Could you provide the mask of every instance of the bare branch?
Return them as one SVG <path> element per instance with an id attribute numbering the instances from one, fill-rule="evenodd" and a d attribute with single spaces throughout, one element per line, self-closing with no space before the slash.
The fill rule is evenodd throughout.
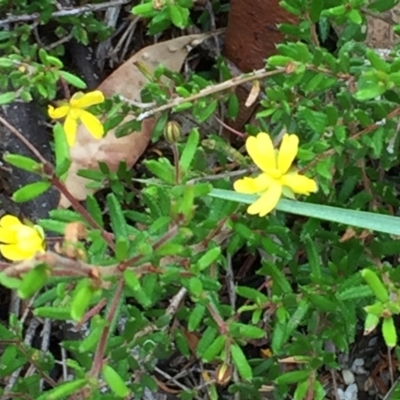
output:
<path id="1" fill-rule="evenodd" d="M 69 9 L 65 9 L 57 11 L 51 14 L 51 18 L 71 16 L 79 15 L 87 12 L 91 12 L 98 11 L 112 7 L 128 4 L 132 0 L 114 0 L 108 2 L 96 4 L 89 4 L 79 7 Z M 39 19 L 41 14 L 37 12 L 32 14 L 15 15 L 11 15 L 7 18 L 0 21 L 0 26 L 6 25 L 11 23 L 22 22 L 27 22 Z"/>

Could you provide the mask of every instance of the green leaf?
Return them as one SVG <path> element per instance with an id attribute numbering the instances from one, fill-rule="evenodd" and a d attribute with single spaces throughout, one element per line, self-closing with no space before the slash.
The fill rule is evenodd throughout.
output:
<path id="1" fill-rule="evenodd" d="M 102 183 L 105 179 L 105 173 L 99 170 L 83 169 L 78 171 L 77 175 L 88 179 L 97 182 Z"/>
<path id="2" fill-rule="evenodd" d="M 361 272 L 362 276 L 374 293 L 377 299 L 383 303 L 384 303 L 388 302 L 390 298 L 389 293 L 387 289 L 375 272 L 370 269 L 365 268 Z"/>
<path id="3" fill-rule="evenodd" d="M 26 90 L 22 90 L 20 93 L 20 99 L 25 102 L 27 103 L 32 101 L 33 99 L 33 98 L 30 92 Z"/>
<path id="4" fill-rule="evenodd" d="M 204 353 L 201 359 L 205 362 L 210 362 L 214 360 L 221 352 L 224 349 L 226 341 L 226 336 L 219 336 L 212 342 Z"/>
<path id="5" fill-rule="evenodd" d="M 182 152 L 182 154 L 180 160 L 180 166 L 183 173 L 184 175 L 187 172 L 192 162 L 198 146 L 199 145 L 200 135 L 198 129 L 193 129 L 190 134 L 188 138 L 187 142 Z"/>
<path id="6" fill-rule="evenodd" d="M 307 393 L 309 390 L 309 383 L 306 379 L 306 381 L 301 382 L 297 387 L 294 394 L 294 400 L 304 400 L 306 397 Z"/>
<path id="7" fill-rule="evenodd" d="M 237 286 L 236 289 L 236 293 L 240 296 L 253 301 L 254 303 L 261 304 L 269 302 L 269 298 L 258 290 L 245 286 Z"/>
<path id="8" fill-rule="evenodd" d="M 104 378 L 106 382 L 114 393 L 117 396 L 122 398 L 127 396 L 131 393 L 129 389 L 126 385 L 124 381 L 120 376 L 112 367 L 108 365 L 104 365 L 102 369 L 102 373 Z"/>
<path id="9" fill-rule="evenodd" d="M 287 294 L 292 293 L 292 288 L 288 280 L 283 272 L 277 267 L 275 263 L 265 261 L 264 260 L 263 265 L 262 269 L 257 273 L 264 275 L 271 275 L 274 287 L 277 286 L 281 289 L 282 292 Z"/>
<path id="10" fill-rule="evenodd" d="M 67 174 L 68 171 L 71 165 L 71 160 L 67 159 L 66 158 L 63 162 L 58 164 L 55 169 L 55 174 L 61 181 L 65 181 Z"/>
<path id="11" fill-rule="evenodd" d="M 348 19 L 356 25 L 361 25 L 361 24 L 363 20 L 361 13 L 357 10 L 356 9 L 352 9 L 348 14 Z"/>
<path id="12" fill-rule="evenodd" d="M 205 314 L 206 308 L 205 306 L 199 303 L 197 303 L 192 311 L 191 311 L 188 322 L 188 329 L 191 333 L 192 332 L 197 330 Z"/>
<path id="13" fill-rule="evenodd" d="M 156 160 L 145 160 L 144 163 L 145 167 L 158 178 L 165 182 L 169 184 L 175 184 L 175 171 L 174 167 L 170 164 L 169 160 L 164 158 L 160 158 Z"/>
<path id="14" fill-rule="evenodd" d="M 18 289 L 18 296 L 23 299 L 29 298 L 41 289 L 46 283 L 48 281 L 49 275 L 48 267 L 44 264 L 40 264 L 28 272 L 27 274 L 23 276 L 23 280 Z"/>
<path id="15" fill-rule="evenodd" d="M 41 62 L 43 64 L 46 66 L 47 66 L 47 58 L 46 60 L 47 53 L 45 49 L 44 48 L 40 48 L 38 52 L 38 55 Z"/>
<path id="16" fill-rule="evenodd" d="M 228 102 L 227 116 L 230 118 L 236 118 L 237 114 L 238 116 L 239 108 L 239 101 L 235 93 L 231 93 L 233 94 L 230 94 Z"/>
<path id="17" fill-rule="evenodd" d="M 56 168 L 55 172 L 58 177 L 63 181 L 65 180 L 67 172 L 71 164 L 69 152 L 69 147 L 63 127 L 60 123 L 56 123 L 53 128 L 54 141 L 55 147 L 55 160 Z"/>
<path id="18" fill-rule="evenodd" d="M 305 84 L 304 89 L 304 91 L 308 93 L 311 93 L 317 90 L 321 84 L 326 78 L 326 76 L 320 73 L 319 73 L 315 75 Z"/>
<path id="19" fill-rule="evenodd" d="M 258 339 L 265 338 L 266 336 L 266 332 L 265 330 L 258 327 L 236 322 L 232 323 L 230 323 L 229 328 L 230 333 L 235 337 L 239 339 L 245 338 L 250 339 Z"/>
<path id="20" fill-rule="evenodd" d="M 29 201 L 39 196 L 45 192 L 51 187 L 51 183 L 43 181 L 39 181 L 41 182 L 37 182 L 30 184 L 26 185 L 14 192 L 12 198 L 15 202 L 19 203 Z"/>
<path id="21" fill-rule="evenodd" d="M 383 12 L 388 10 L 394 7 L 398 2 L 398 0 L 375 0 L 377 1 L 372 1 L 371 3 L 367 5 L 367 8 L 373 11 L 378 12 Z"/>
<path id="22" fill-rule="evenodd" d="M 17 93 L 18 92 L 7 92 L 0 94 L 0 106 L 8 104 L 12 102 L 16 99 Z"/>
<path id="23" fill-rule="evenodd" d="M 158 140 L 162 135 L 163 133 L 169 118 L 169 114 L 167 112 L 163 113 L 162 113 L 160 117 L 159 116 L 156 123 L 154 126 L 153 131 L 151 136 L 153 142 Z"/>
<path id="24" fill-rule="evenodd" d="M 348 300 L 354 300 L 368 297 L 372 297 L 373 293 L 369 286 L 361 285 L 356 285 L 358 286 L 353 286 L 342 291 L 339 291 L 336 296 L 339 300 L 343 301 Z"/>
<path id="25" fill-rule="evenodd" d="M 292 384 L 300 382 L 307 380 L 310 374 L 310 372 L 306 370 L 295 370 L 297 371 L 292 371 L 282 374 L 275 379 L 275 383 L 278 385 L 285 385 Z"/>
<path id="26" fill-rule="evenodd" d="M 326 114 L 324 112 L 316 111 L 312 110 L 308 108 L 301 108 L 298 113 L 307 125 L 314 131 L 320 134 L 325 133 L 326 129 L 328 123 Z"/>
<path id="27" fill-rule="evenodd" d="M 148 2 L 148 3 L 139 4 L 132 8 L 131 12 L 135 15 L 146 16 L 152 15 L 153 14 L 155 10 L 154 10 L 152 2 Z"/>
<path id="28" fill-rule="evenodd" d="M 188 358 L 190 357 L 190 350 L 188 344 L 188 340 L 184 334 L 179 329 L 175 329 L 175 340 L 176 346 L 181 353 L 183 355 Z"/>
<path id="29" fill-rule="evenodd" d="M 268 58 L 268 65 L 276 67 L 285 66 L 289 63 L 293 62 L 294 60 L 290 57 L 279 55 L 275 55 Z"/>
<path id="30" fill-rule="evenodd" d="M 235 343 L 233 343 L 230 349 L 233 361 L 242 379 L 249 381 L 252 379 L 253 373 L 252 375 L 252 370 L 249 364 L 245 355 L 240 347 L 240 346 Z"/>
<path id="31" fill-rule="evenodd" d="M 130 270 L 128 269 L 127 269 L 123 272 L 124 280 L 125 278 L 125 283 L 134 291 L 140 290 L 141 289 L 141 285 L 139 280 L 136 274 Z"/>
<path id="32" fill-rule="evenodd" d="M 43 168 L 42 164 L 39 163 L 31 158 L 15 154 L 7 154 L 3 157 L 5 161 L 14 166 L 27 171 L 35 173 L 41 173 Z"/>
<path id="33" fill-rule="evenodd" d="M 303 299 L 299 303 L 296 310 L 290 318 L 287 323 L 286 326 L 285 335 L 288 340 L 290 336 L 301 323 L 306 315 L 310 307 L 310 306 L 307 300 Z"/>
<path id="34" fill-rule="evenodd" d="M 374 99 L 378 97 L 384 93 L 387 89 L 385 83 L 380 81 L 377 82 L 372 80 L 362 79 L 361 77 L 358 87 L 357 91 L 354 95 L 355 98 L 360 101 L 365 101 Z"/>
<path id="35" fill-rule="evenodd" d="M 80 321 L 83 317 L 87 308 L 89 305 L 93 294 L 93 290 L 90 285 L 90 281 L 86 279 L 82 279 L 78 284 L 74 291 L 71 302 L 71 318 L 76 321 Z"/>
<path id="36" fill-rule="evenodd" d="M 69 309 L 65 307 L 61 307 L 59 306 L 57 307 L 46 306 L 42 307 L 39 307 L 34 310 L 34 315 L 41 318 L 48 318 L 56 320 L 62 320 L 66 321 L 71 319 L 71 314 Z"/>
<path id="37" fill-rule="evenodd" d="M 189 280 L 189 290 L 191 295 L 198 297 L 202 294 L 203 290 L 203 287 L 202 282 L 199 278 L 195 276 L 196 277 L 191 277 Z"/>
<path id="38" fill-rule="evenodd" d="M 394 321 L 392 317 L 388 317 L 390 318 L 384 318 L 382 324 L 382 334 L 386 345 L 391 349 L 395 347 L 397 343 L 397 330 Z"/>
<path id="39" fill-rule="evenodd" d="M 4 57 L 0 57 L 0 67 L 7 68 L 12 67 L 17 63 L 14 60 Z"/>
<path id="40" fill-rule="evenodd" d="M 88 195 L 86 202 L 87 210 L 91 216 L 102 229 L 104 226 L 102 211 L 100 206 L 96 199 L 93 195 Z"/>
<path id="41" fill-rule="evenodd" d="M 322 205 L 282 199 L 275 208 L 280 211 L 294 214 L 342 224 L 346 226 L 352 226 L 390 234 L 400 236 L 400 218 L 393 216 L 375 213 Z M 209 196 L 222 199 L 249 204 L 253 203 L 259 196 L 238 193 L 233 191 L 218 189 L 213 189 L 209 194 Z"/>
<path id="42" fill-rule="evenodd" d="M 197 356 L 201 358 L 202 356 L 215 339 L 217 335 L 217 329 L 209 326 L 206 329 L 202 335 L 200 340 L 198 343 L 196 351 Z"/>
<path id="43" fill-rule="evenodd" d="M 101 336 L 104 329 L 104 326 L 97 326 L 93 328 L 92 327 L 88 336 L 87 336 L 81 341 L 77 350 L 81 353 L 86 353 L 90 351 L 94 350 L 99 341 Z"/>
<path id="44" fill-rule="evenodd" d="M 390 67 L 388 63 L 383 60 L 376 52 L 375 50 L 371 49 L 367 49 L 366 52 L 366 56 L 369 61 L 370 62 L 372 67 L 380 71 L 387 72 L 389 72 Z"/>
<path id="45" fill-rule="evenodd" d="M 200 110 L 196 110 L 195 117 L 199 123 L 203 123 L 204 122 L 212 116 L 217 108 L 218 104 L 218 100 L 214 100 L 209 103 L 206 107 Z"/>
<path id="46" fill-rule="evenodd" d="M 175 4 L 171 4 L 168 8 L 169 8 L 169 13 L 171 21 L 176 27 L 181 28 L 181 29 L 185 27 L 187 20 L 185 20 L 185 15 L 184 17 L 183 9 L 179 6 Z"/>
<path id="47" fill-rule="evenodd" d="M 379 323 L 380 319 L 379 316 L 372 314 L 368 313 L 365 320 L 364 326 L 364 330 L 365 334 L 369 334 L 370 333 L 376 328 Z"/>
<path id="48" fill-rule="evenodd" d="M 329 312 L 333 312 L 337 309 L 337 305 L 336 302 L 332 301 L 327 297 L 319 294 L 313 293 L 309 293 L 308 296 L 309 301 L 314 305 L 317 309 Z"/>
<path id="49" fill-rule="evenodd" d="M 319 281 L 322 277 L 321 265 L 317 249 L 315 243 L 311 238 L 309 234 L 308 234 L 304 236 L 304 244 L 307 254 L 310 267 L 312 275 L 315 278 Z"/>
<path id="50" fill-rule="evenodd" d="M 193 106 L 194 105 L 190 102 L 185 102 L 173 107 L 173 112 L 177 112 L 175 113 L 181 112 L 187 110 Z"/>
<path id="51" fill-rule="evenodd" d="M 128 238 L 124 238 L 120 237 L 115 241 L 115 253 L 117 261 L 122 262 L 127 259 L 129 246 Z"/>
<path id="52" fill-rule="evenodd" d="M 56 221 L 51 219 L 40 219 L 39 222 L 40 226 L 46 230 L 57 233 L 63 235 L 64 235 L 66 226 L 65 222 Z"/>
<path id="53" fill-rule="evenodd" d="M 221 254 L 221 249 L 220 247 L 216 247 L 209 250 L 197 261 L 196 265 L 200 272 L 207 268 L 213 263 L 218 260 Z"/>
<path id="54" fill-rule="evenodd" d="M 46 55 L 46 60 L 48 65 L 50 65 L 54 66 L 58 68 L 63 68 L 64 66 L 62 62 L 62 61 L 55 57 L 54 56 Z"/>
<path id="55" fill-rule="evenodd" d="M 117 240 L 120 238 L 124 239 L 128 238 L 128 233 L 127 226 L 120 203 L 116 196 L 112 192 L 107 197 L 107 204 L 109 208 L 111 223 L 112 228 Z"/>
<path id="56" fill-rule="evenodd" d="M 47 391 L 35 400 L 59 400 L 64 399 L 77 392 L 86 385 L 87 382 L 86 379 L 81 379 L 70 382 L 62 383 L 55 388 Z"/>
<path id="57" fill-rule="evenodd" d="M 75 75 L 65 71 L 59 71 L 60 76 L 68 83 L 78 88 L 79 89 L 86 89 L 87 87 L 86 83 L 80 78 L 76 76 Z"/>
<path id="58" fill-rule="evenodd" d="M 379 301 L 378 301 L 371 305 L 369 305 L 364 307 L 364 309 L 367 313 L 368 314 L 372 314 L 378 317 L 380 317 L 383 313 L 385 309 L 385 307 L 383 303 Z"/>
<path id="59" fill-rule="evenodd" d="M 0 285 L 1 285 L 7 288 L 15 290 L 19 288 L 22 282 L 21 280 L 7 275 L 3 272 L 0 272 Z"/>
<path id="60" fill-rule="evenodd" d="M 195 193 L 194 186 L 192 185 L 187 185 L 184 189 L 183 197 L 179 205 L 179 214 L 180 214 L 184 217 L 186 221 L 190 220 L 193 214 L 194 208 L 194 201 Z"/>
<path id="61" fill-rule="evenodd" d="M 321 15 L 329 17 L 330 16 L 340 16 L 344 15 L 347 11 L 347 9 L 345 5 L 338 5 L 340 6 L 333 7 L 322 11 Z"/>
<path id="62" fill-rule="evenodd" d="M 193 0 L 176 0 L 176 3 L 180 5 L 179 6 L 186 8 L 189 8 L 193 6 Z"/>

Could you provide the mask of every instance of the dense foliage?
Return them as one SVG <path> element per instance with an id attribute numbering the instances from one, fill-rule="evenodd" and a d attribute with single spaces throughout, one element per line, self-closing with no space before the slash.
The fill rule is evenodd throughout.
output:
<path id="1" fill-rule="evenodd" d="M 217 59 L 212 71 L 181 74 L 160 66 L 152 72 L 140 65 L 147 82 L 142 92 L 142 105 L 113 96 L 90 110 L 103 121 L 106 133 L 115 128 L 121 137 L 140 127 L 140 119 L 123 123 L 125 115 L 143 115 L 143 104 L 158 118 L 151 140 L 169 144 L 154 154 L 146 153 L 135 173 L 122 163 L 115 172 L 102 162 L 97 169 L 81 171 L 81 176 L 90 177 L 92 189 L 108 187 L 97 195 L 89 195 L 83 205 L 71 198 L 72 208 L 51 210 L 49 218 L 34 222 L 40 226 L 21 227 L 21 222 L 6 223 L 0 227 L 0 240 L 18 251 L 27 231 L 33 237 L 51 232 L 61 236 L 46 240 L 47 252 L 37 242 L 29 248 L 40 253 L 17 264 L 1 263 L 0 283 L 31 303 L 32 318 L 53 322 L 53 329 L 69 321 L 85 334 L 61 339 L 64 356 L 25 343 L 24 319 L 14 314 L 0 324 L 0 380 L 10 396 L 38 399 L 62 399 L 77 393 L 91 399 L 140 398 L 146 390 L 157 391 L 160 379 L 178 373 L 189 361 L 198 384 L 179 386 L 180 398 L 214 398 L 238 392 L 240 399 L 258 399 L 261 392 L 274 387 L 276 399 L 325 399 L 327 392 L 319 377 L 322 370 L 339 368 L 338 353 L 349 353 L 358 333 L 381 330 L 388 349 L 396 351 L 397 338 L 394 318 L 399 312 L 400 268 L 398 261 L 400 222 L 398 217 L 400 81 L 400 59 L 396 45 L 384 56 L 365 43 L 366 11 L 381 13 L 394 6 L 396 1 L 334 0 L 286 0 L 280 5 L 300 19 L 298 25 L 281 25 L 288 38 L 266 62 L 266 68 L 234 78 L 223 58 Z M 68 90 L 85 90 L 87 84 L 68 69 L 64 55 L 63 38 L 73 38 L 85 44 L 97 44 L 111 33 L 97 12 L 55 17 L 54 1 L 0 1 L 1 15 L 40 15 L 39 19 L 6 22 L 0 36 L 0 104 L 37 101 L 45 108 L 56 99 L 67 98 L 63 116 L 73 109 Z M 248 136 L 267 131 L 278 145 L 286 132 L 297 135 L 300 141 L 297 157 L 298 169 L 318 183 L 318 191 L 296 200 L 283 200 L 265 217 L 247 214 L 247 207 L 257 196 L 233 192 L 233 181 L 254 174 L 256 168 L 236 140 L 231 145 L 214 131 L 203 132 L 202 126 L 225 106 L 225 116 L 234 117 L 240 110 L 233 88 L 249 81 L 261 99 L 255 125 L 246 126 Z M 24 203 L 54 187 L 69 196 L 63 182 L 70 166 L 65 124 L 54 124 L 55 166 L 42 159 L 5 154 L 5 162 L 36 174 L 39 180 L 14 192 L 12 200 Z M 191 26 L 209 27 L 206 11 L 199 13 L 191 0 L 167 1 L 144 1 L 132 8 L 133 15 L 143 18 L 149 36 Z M 190 113 L 196 124 L 187 135 L 174 120 L 177 114 Z M 68 379 L 53 375 L 60 359 L 68 370 Z M 18 374 L 10 387 L 10 377 L 21 369 L 33 368 L 33 374 Z M 228 5 L 214 1 L 214 13 L 225 13 Z M 38 29 L 45 33 L 49 43 L 40 43 Z M 333 27 L 342 26 L 340 35 L 332 37 Z M 174 82 L 174 89 L 165 83 L 164 77 Z"/>

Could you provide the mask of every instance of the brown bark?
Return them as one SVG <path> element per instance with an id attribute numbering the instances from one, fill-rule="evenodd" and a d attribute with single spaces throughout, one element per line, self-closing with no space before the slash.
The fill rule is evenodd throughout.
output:
<path id="1" fill-rule="evenodd" d="M 284 40 L 282 33 L 278 30 L 277 25 L 281 23 L 296 23 L 296 19 L 293 15 L 289 14 L 279 6 L 279 0 L 231 0 L 231 7 L 225 41 L 224 56 L 234 63 L 242 72 L 249 72 L 253 70 L 262 68 L 265 64 L 265 59 L 275 53 L 276 45 Z M 234 129 L 241 130 L 252 114 L 257 105 L 257 101 L 252 107 L 247 108 L 243 105 L 249 93 L 243 88 L 239 87 L 236 93 L 239 99 L 240 105 L 240 111 L 235 121 L 229 121 L 229 123 Z"/>

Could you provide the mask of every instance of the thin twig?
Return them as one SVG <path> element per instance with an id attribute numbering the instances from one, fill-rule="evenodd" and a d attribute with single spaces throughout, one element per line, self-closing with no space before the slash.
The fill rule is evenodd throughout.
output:
<path id="1" fill-rule="evenodd" d="M 24 143 L 27 148 L 36 156 L 39 161 L 45 165 L 49 164 L 48 163 L 47 161 L 37 149 L 26 139 L 24 135 L 17 130 L 14 126 L 10 124 L 7 120 L 0 116 L 0 123 L 4 125 L 7 128 L 23 143 Z"/>
<path id="2" fill-rule="evenodd" d="M 224 91 L 243 84 L 247 82 L 280 74 L 285 73 L 285 69 L 281 68 L 271 71 L 267 71 L 263 68 L 255 71 L 251 73 L 247 73 L 201 90 L 197 93 L 188 97 L 177 97 L 168 103 L 147 111 L 143 112 L 134 118 L 134 120 L 141 121 L 154 115 L 160 112 L 165 111 L 187 102 L 192 102 L 207 96 Z"/>
<path id="3" fill-rule="evenodd" d="M 106 318 L 107 324 L 103 330 L 97 347 L 95 353 L 93 362 L 91 370 L 88 374 L 92 377 L 97 377 L 99 374 L 103 366 L 103 360 L 106 347 L 108 342 L 108 338 L 110 331 L 111 326 L 118 308 L 119 303 L 123 294 L 123 290 L 126 282 L 122 279 L 120 279 L 115 292 Z"/>
<path id="4" fill-rule="evenodd" d="M 87 12 L 91 12 L 98 11 L 112 7 L 128 4 L 132 0 L 115 0 L 113 1 L 96 4 L 89 4 L 79 7 L 69 9 L 65 9 L 57 11 L 51 14 L 50 18 L 56 18 L 61 17 L 74 16 L 82 14 Z M 37 11 L 36 13 L 19 15 L 10 15 L 7 19 L 0 20 L 0 26 L 6 25 L 11 23 L 32 21 L 40 18 L 41 14 Z"/>

